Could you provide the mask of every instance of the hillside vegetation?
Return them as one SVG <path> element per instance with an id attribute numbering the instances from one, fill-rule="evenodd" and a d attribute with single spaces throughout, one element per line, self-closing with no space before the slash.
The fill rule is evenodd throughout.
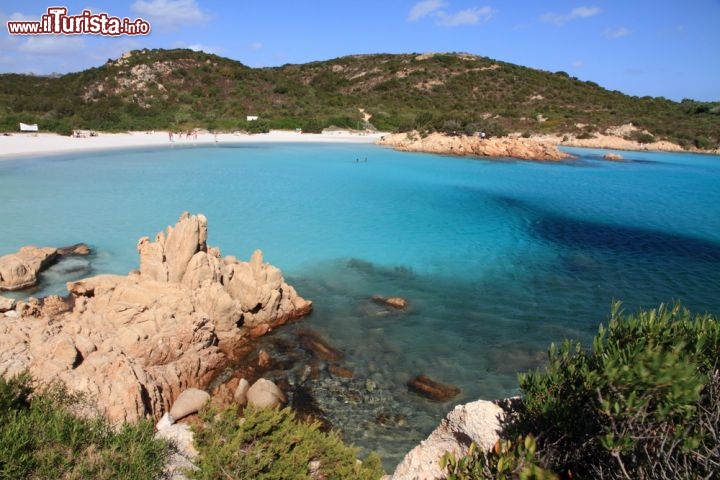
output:
<path id="1" fill-rule="evenodd" d="M 686 146 L 717 148 L 720 143 L 720 102 L 672 101 L 663 98 L 633 97 L 576 79 L 563 72 L 550 73 L 468 54 L 353 55 L 326 61 L 269 68 L 250 68 L 234 60 L 191 50 L 135 50 L 96 68 L 60 76 L 46 77 L 12 74 L 0 75 L 0 131 L 16 131 L 18 122 L 38 123 L 42 130 L 68 134 L 75 128 L 111 131 L 204 128 L 212 130 L 264 131 L 270 128 L 301 129 L 311 132 L 330 126 L 349 128 L 374 128 L 385 131 L 430 130 L 482 130 L 495 135 L 511 132 L 534 133 L 566 133 L 589 136 L 608 127 L 632 123 L 639 129 L 640 142 L 665 139 Z M 260 116 L 258 121 L 246 122 L 247 115 Z"/>

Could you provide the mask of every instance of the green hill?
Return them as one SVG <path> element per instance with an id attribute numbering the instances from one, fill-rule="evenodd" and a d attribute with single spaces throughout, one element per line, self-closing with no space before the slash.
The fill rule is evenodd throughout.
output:
<path id="1" fill-rule="evenodd" d="M 552 73 L 467 54 L 354 55 L 326 61 L 269 68 L 250 68 L 234 60 L 191 50 L 143 50 L 130 52 L 97 68 L 55 77 L 10 74 L 0 75 L 0 130 L 16 131 L 18 122 L 39 123 L 41 130 L 69 133 L 74 127 L 110 131 L 195 128 L 260 131 L 270 128 L 301 128 L 306 131 L 317 131 L 328 126 L 385 130 L 436 129 L 481 129 L 494 135 L 509 132 L 594 134 L 608 127 L 631 123 L 655 137 L 702 148 L 716 148 L 720 142 L 720 102 L 672 101 L 663 98 L 631 97 L 572 77 L 563 72 Z M 246 122 L 247 115 L 259 115 L 259 121 Z M 361 110 L 372 116 L 367 125 Z"/>

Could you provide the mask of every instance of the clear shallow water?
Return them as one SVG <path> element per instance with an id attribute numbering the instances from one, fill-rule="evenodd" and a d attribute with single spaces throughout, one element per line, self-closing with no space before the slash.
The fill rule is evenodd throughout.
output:
<path id="1" fill-rule="evenodd" d="M 588 340 L 607 316 L 612 299 L 622 299 L 629 310 L 678 299 L 693 310 L 720 313 L 720 157 L 714 156 L 623 152 L 627 162 L 601 162 L 599 151 L 569 149 L 582 158 L 577 163 L 557 164 L 478 160 L 396 152 L 367 145 L 306 145 L 285 144 L 170 148 L 0 161 L 0 254 L 31 244 L 60 246 L 83 241 L 95 249 L 90 267 L 77 274 L 124 273 L 137 267 L 136 240 L 175 222 L 182 211 L 202 212 L 209 218 L 209 244 L 219 246 L 223 253 L 247 259 L 255 248 L 263 249 L 266 261 L 278 265 L 302 295 L 315 301 L 315 312 L 298 325 L 276 332 L 292 339 L 293 329 L 310 326 L 347 354 L 342 363 L 356 372 L 354 380 L 318 382 L 314 393 L 322 407 L 332 410 L 331 421 L 354 443 L 384 452 L 389 466 L 430 431 L 452 405 L 478 398 L 496 398 L 517 393 L 516 371 L 538 366 L 549 343 L 569 337 Z M 461 387 L 463 393 L 448 404 L 434 404 L 407 393 L 406 380 L 421 373 Z M 386 315 L 367 299 L 375 294 L 406 297 L 412 305 L 407 313 Z M 60 264 L 35 294 L 64 292 L 65 277 Z"/>

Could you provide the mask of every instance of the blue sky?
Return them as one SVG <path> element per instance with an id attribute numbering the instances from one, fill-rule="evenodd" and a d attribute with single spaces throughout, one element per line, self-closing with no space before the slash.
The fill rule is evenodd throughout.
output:
<path id="1" fill-rule="evenodd" d="M 661 96 L 678 101 L 684 98 L 720 101 L 720 0 L 689 0 L 684 2 L 633 0 L 616 1 L 504 0 L 343 1 L 169 0 L 0 1 L 0 72 L 64 73 L 101 65 L 109 58 L 116 58 L 127 50 L 141 48 L 195 48 L 234 59 L 250 66 L 271 66 L 320 60 L 360 53 L 466 52 L 548 71 L 564 71 L 583 80 L 591 80 L 609 89 L 639 96 Z M 148 36 L 107 37 L 88 35 L 9 36 L 6 25 L 7 20 L 38 20 L 50 6 L 67 6 L 69 14 L 80 14 L 83 9 L 133 20 L 141 18 L 149 22 L 152 30 Z"/>

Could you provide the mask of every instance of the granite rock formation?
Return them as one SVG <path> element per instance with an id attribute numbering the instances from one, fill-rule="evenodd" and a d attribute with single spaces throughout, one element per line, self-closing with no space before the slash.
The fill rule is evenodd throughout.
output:
<path id="1" fill-rule="evenodd" d="M 528 139 L 503 137 L 491 138 L 483 138 L 463 135 L 451 136 L 439 133 L 434 133 L 424 136 L 415 132 L 393 134 L 384 136 L 377 144 L 390 146 L 401 151 L 435 153 L 449 155 L 501 158 L 514 158 L 526 160 L 545 161 L 558 161 L 573 158 L 572 156 L 560 151 L 554 143 Z"/>
<path id="2" fill-rule="evenodd" d="M 497 403 L 479 400 L 463 405 L 458 405 L 443 419 L 438 427 L 423 441 L 406 455 L 396 469 L 392 476 L 392 480 L 433 480 L 447 477 L 440 467 L 440 460 L 446 452 L 451 452 L 458 458 L 467 454 L 470 444 L 474 442 L 483 449 L 488 450 L 499 440 L 502 429 L 501 423 L 506 412 Z"/>
<path id="3" fill-rule="evenodd" d="M 310 312 L 312 303 L 302 298 L 284 280 L 280 270 L 263 262 L 261 251 L 256 251 L 247 263 L 232 257 L 221 258 L 219 249 L 207 247 L 207 221 L 204 216 L 184 213 L 175 226 L 157 235 L 154 242 L 144 237 L 139 240 L 140 270 L 126 276 L 103 275 L 68 283 L 68 298 L 50 297 L 19 302 L 0 324 L 0 375 L 8 377 L 27 370 L 40 381 L 61 380 L 71 389 L 88 393 L 96 402 L 99 412 L 115 423 L 147 417 L 161 418 L 181 392 L 189 388 L 205 389 L 220 370 L 249 351 L 252 338 Z"/>
<path id="4" fill-rule="evenodd" d="M 48 266 L 56 259 L 57 253 L 57 249 L 49 247 L 41 248 L 33 246 L 27 246 L 21 248 L 18 252 L 0 257 L 0 290 L 18 290 L 32 286 L 37 283 L 37 274 Z"/>
<path id="5" fill-rule="evenodd" d="M 91 252 L 86 244 L 77 244 L 62 248 L 27 246 L 23 247 L 16 253 L 0 256 L 0 290 L 20 290 L 34 286 L 38 283 L 38 275 L 57 261 L 62 257 L 87 255 Z"/>

